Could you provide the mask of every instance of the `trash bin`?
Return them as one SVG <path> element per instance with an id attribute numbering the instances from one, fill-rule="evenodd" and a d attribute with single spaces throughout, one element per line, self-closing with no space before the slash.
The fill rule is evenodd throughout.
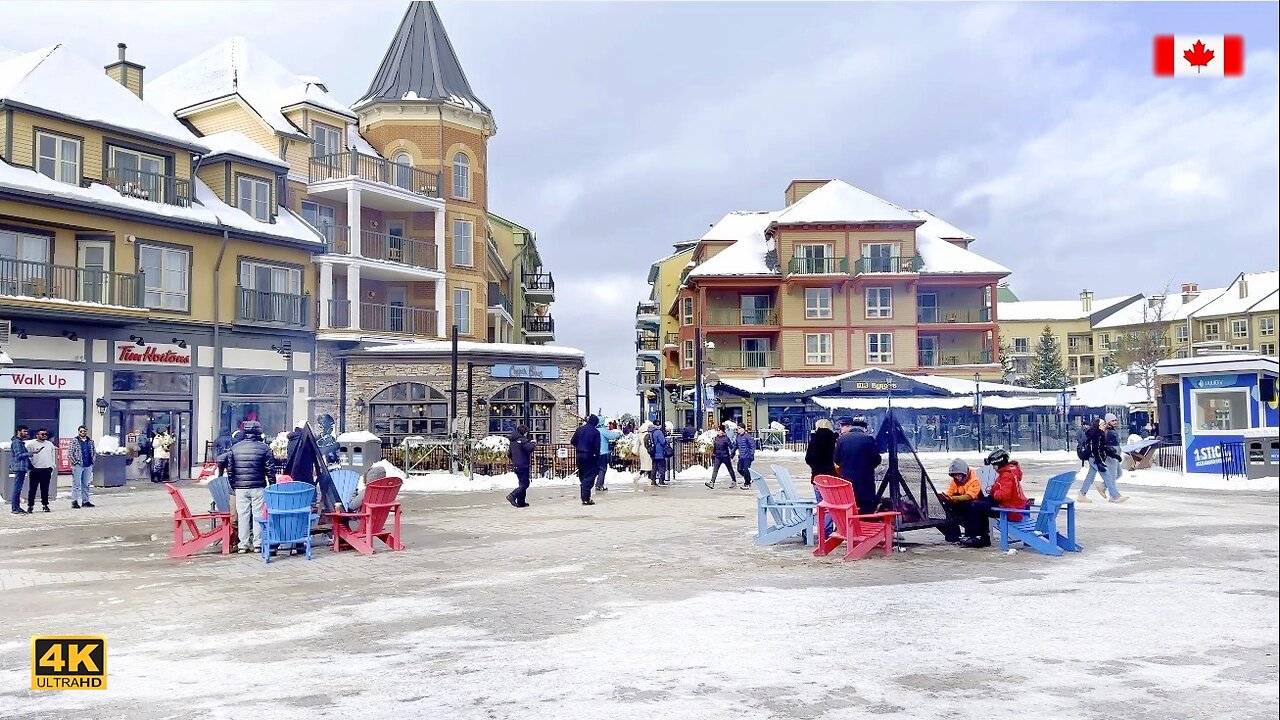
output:
<path id="1" fill-rule="evenodd" d="M 339 466 L 344 469 L 350 469 L 363 475 L 375 464 L 382 460 L 382 444 L 379 437 L 367 431 L 357 431 L 340 434 L 337 439 L 339 446 Z"/>
<path id="2" fill-rule="evenodd" d="M 1258 428 L 1245 431 L 1244 436 L 1246 476 L 1251 479 L 1265 478 L 1280 475 L 1280 431 L 1275 428 Z"/>
<path id="3" fill-rule="evenodd" d="M 125 472 L 128 458 L 124 455 L 111 454 L 107 455 L 100 454 L 95 457 L 92 472 L 92 481 L 94 486 L 102 488 L 124 486 L 126 478 Z"/>

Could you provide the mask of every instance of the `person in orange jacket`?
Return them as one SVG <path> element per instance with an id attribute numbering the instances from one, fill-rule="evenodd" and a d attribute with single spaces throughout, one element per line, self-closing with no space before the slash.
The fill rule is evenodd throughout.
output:
<path id="1" fill-rule="evenodd" d="M 959 543 L 968 547 L 990 547 L 989 522 L 990 501 L 983 496 L 981 481 L 976 474 L 962 459 L 954 459 L 949 468 L 950 484 L 945 492 L 938 495 L 947 511 L 948 521 L 939 527 L 948 543 Z M 959 537 L 962 523 L 967 537 Z"/>
<path id="2" fill-rule="evenodd" d="M 1000 448 L 991 452 L 983 462 L 997 469 L 997 477 L 990 489 L 991 496 L 997 506 L 1004 508 L 1025 509 L 1028 502 L 1021 485 L 1022 473 L 1018 463 L 1011 460 L 1008 451 Z M 1010 521 L 1020 521 L 1023 517 L 1022 513 L 1009 513 Z"/>

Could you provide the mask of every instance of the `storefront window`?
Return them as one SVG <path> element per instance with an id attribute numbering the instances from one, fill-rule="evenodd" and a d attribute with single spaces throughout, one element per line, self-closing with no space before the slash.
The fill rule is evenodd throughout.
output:
<path id="1" fill-rule="evenodd" d="M 113 371 L 112 376 L 113 392 L 147 392 L 158 393 L 191 394 L 192 389 L 191 373 L 125 371 Z"/>
<path id="2" fill-rule="evenodd" d="M 277 433 L 290 430 L 291 424 L 288 418 L 287 402 L 257 402 L 232 400 L 222 402 L 221 411 L 221 427 L 223 432 L 231 432 L 241 428 L 244 422 L 255 421 L 261 424 L 265 438 L 269 441 L 274 438 Z"/>
<path id="3" fill-rule="evenodd" d="M 551 394 L 543 388 L 526 383 L 509 385 L 491 397 L 489 405 L 489 434 L 507 435 L 523 424 L 529 428 L 531 438 L 535 443 L 546 444 L 552 443 L 552 424 L 555 408 L 555 401 Z M 527 386 L 528 396 L 524 393 Z"/>
<path id="4" fill-rule="evenodd" d="M 1192 391 L 1193 424 L 1199 431 L 1226 431 L 1248 429 L 1248 390 L 1243 389 L 1231 390 Z"/>
<path id="5" fill-rule="evenodd" d="M 221 393 L 231 395 L 288 396 L 289 379 L 285 376 L 265 375 L 236 375 L 222 374 L 221 379 Z"/>
<path id="6" fill-rule="evenodd" d="M 443 393 L 422 383 L 401 383 L 385 389 L 368 401 L 372 432 L 380 437 L 384 444 L 398 445 L 407 437 L 446 437 L 448 433 L 448 402 Z"/>

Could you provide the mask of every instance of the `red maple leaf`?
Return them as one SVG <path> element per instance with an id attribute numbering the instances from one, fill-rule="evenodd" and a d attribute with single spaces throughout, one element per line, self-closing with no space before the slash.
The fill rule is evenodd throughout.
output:
<path id="1" fill-rule="evenodd" d="M 1206 67 L 1211 60 L 1214 59 L 1215 54 L 1213 50 L 1207 50 L 1202 41 L 1197 40 L 1190 50 L 1185 50 L 1183 54 L 1185 58 L 1191 66 L 1196 67 L 1199 74 L 1201 67 Z"/>

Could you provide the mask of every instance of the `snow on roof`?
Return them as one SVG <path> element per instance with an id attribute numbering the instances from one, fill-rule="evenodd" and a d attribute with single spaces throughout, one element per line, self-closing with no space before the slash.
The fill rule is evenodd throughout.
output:
<path id="1" fill-rule="evenodd" d="M 825 223 L 872 223 L 883 222 L 920 224 L 920 218 L 900 207 L 840 180 L 833 180 L 813 191 L 778 214 L 774 221 L 778 224 Z"/>
<path id="2" fill-rule="evenodd" d="M 1092 407 L 1130 406 L 1148 403 L 1147 391 L 1141 385 L 1129 385 L 1129 372 L 1120 372 L 1077 385 L 1070 389 L 1075 393 L 1071 403 L 1075 406 Z"/>
<path id="3" fill-rule="evenodd" d="M 188 208 L 120 195 L 114 188 L 97 183 L 84 187 L 56 181 L 29 169 L 14 167 L 0 160 L 0 188 L 7 188 L 77 201 L 214 227 L 228 227 L 257 234 L 320 243 L 322 239 L 316 231 L 285 208 L 280 208 L 276 223 L 272 224 L 259 222 L 243 212 L 224 203 L 198 178 L 192 178 L 193 202 Z"/>
<path id="4" fill-rule="evenodd" d="M 1186 374 L 1214 372 L 1235 372 L 1252 370 L 1266 372 L 1275 375 L 1280 367 L 1280 360 L 1275 356 L 1269 356 L 1247 353 L 1225 353 L 1186 358 L 1165 359 L 1156 364 L 1156 373 L 1163 375 Z"/>
<path id="5" fill-rule="evenodd" d="M 1198 313 L 1201 309 L 1221 296 L 1228 288 L 1211 288 L 1200 291 L 1198 295 L 1188 302 L 1184 302 L 1176 306 L 1172 313 L 1172 320 L 1184 320 Z M 1176 297 L 1175 302 L 1182 300 L 1180 295 Z"/>
<path id="6" fill-rule="evenodd" d="M 270 153 L 241 132 L 229 130 L 201 137 L 200 141 L 210 148 L 210 155 L 226 154 L 246 158 L 287 170 L 288 166 L 284 161 Z"/>
<path id="7" fill-rule="evenodd" d="M 894 398 L 892 407 L 908 409 L 957 409 L 971 407 L 973 400 L 971 396 L 931 397 L 914 397 Z M 815 404 L 828 409 L 839 410 L 869 411 L 886 409 L 885 397 L 814 397 Z M 1048 397 L 1024 396 L 1010 397 L 990 396 L 983 399 L 984 407 L 999 409 L 1014 409 L 1036 407 L 1056 407 L 1058 399 Z"/>
<path id="8" fill-rule="evenodd" d="M 122 85 L 108 77 L 101 68 L 92 66 L 58 44 L 0 62 L 0 101 L 29 106 L 77 120 L 106 126 L 129 135 L 145 137 L 200 151 L 204 149 L 197 139 L 176 119 L 140 99 Z"/>
<path id="9" fill-rule="evenodd" d="M 985 273 L 1007 275 L 1011 270 L 972 251 L 955 245 L 948 241 L 924 232 L 923 226 L 916 231 L 916 249 L 923 262 L 920 272 L 930 274 Z"/>
<path id="10" fill-rule="evenodd" d="M 1171 320 L 1176 305 L 1179 301 L 1175 298 L 1167 298 L 1163 306 L 1150 307 L 1150 298 L 1139 296 L 1124 304 L 1109 315 L 1093 325 L 1093 329 L 1105 329 L 1126 327 Z"/>
<path id="11" fill-rule="evenodd" d="M 1280 310 L 1280 270 L 1260 273 L 1242 273 L 1218 296 L 1193 312 L 1198 316 L 1211 316 L 1239 314 L 1251 311 L 1266 310 Z M 1243 288 L 1244 296 L 1240 296 Z"/>
<path id="12" fill-rule="evenodd" d="M 347 146 L 361 153 L 376 157 L 381 157 L 381 155 L 359 132 L 355 124 L 349 124 L 347 127 Z"/>
<path id="13" fill-rule="evenodd" d="M 237 93 L 277 132 L 296 135 L 303 131 L 283 116 L 281 108 L 304 102 L 309 102 L 342 116 L 354 119 L 354 115 L 343 105 L 332 98 L 314 82 L 308 83 L 242 37 L 231 37 L 147 83 L 145 96 L 149 102 L 169 113 Z"/>
<path id="14" fill-rule="evenodd" d="M 504 343 L 470 342 L 462 341 L 458 343 L 458 352 L 483 352 L 509 354 L 515 356 L 525 355 L 530 356 L 555 357 L 570 359 L 585 359 L 585 353 L 579 349 L 561 346 L 547 345 L 531 345 Z M 451 341 L 423 341 L 384 346 L 363 351 L 369 354 L 396 353 L 451 353 Z"/>
<path id="15" fill-rule="evenodd" d="M 922 210 L 911 210 L 911 214 L 926 222 L 918 228 L 918 232 L 923 232 L 935 237 L 943 239 L 961 239 L 971 241 L 975 239 L 972 235 L 939 218 L 928 211 Z"/>
<path id="16" fill-rule="evenodd" d="M 884 374 L 934 387 L 956 396 L 972 396 L 975 386 L 974 381 L 933 375 L 908 375 L 880 368 L 865 368 L 837 375 L 804 377 L 748 378 L 721 378 L 720 383 L 754 395 L 779 395 L 806 394 L 835 385 L 846 379 L 869 373 Z M 982 393 L 1039 394 L 1039 390 L 984 381 L 977 384 Z M 879 402 L 883 403 L 884 398 L 880 397 Z"/>
<path id="17" fill-rule="evenodd" d="M 774 211 L 735 211 L 727 214 L 702 236 L 701 240 L 729 240 L 735 243 L 691 270 L 690 276 L 729 276 L 776 275 L 778 271 L 769 268 L 766 262 L 766 242 L 764 231 L 778 214 Z"/>
<path id="18" fill-rule="evenodd" d="M 1002 302 L 998 303 L 998 317 L 1000 321 L 1041 320 L 1061 320 L 1084 319 L 1093 313 L 1105 310 L 1128 300 L 1130 296 L 1102 299 L 1094 299 L 1091 310 L 1084 310 L 1079 299 L 1061 300 Z"/>

